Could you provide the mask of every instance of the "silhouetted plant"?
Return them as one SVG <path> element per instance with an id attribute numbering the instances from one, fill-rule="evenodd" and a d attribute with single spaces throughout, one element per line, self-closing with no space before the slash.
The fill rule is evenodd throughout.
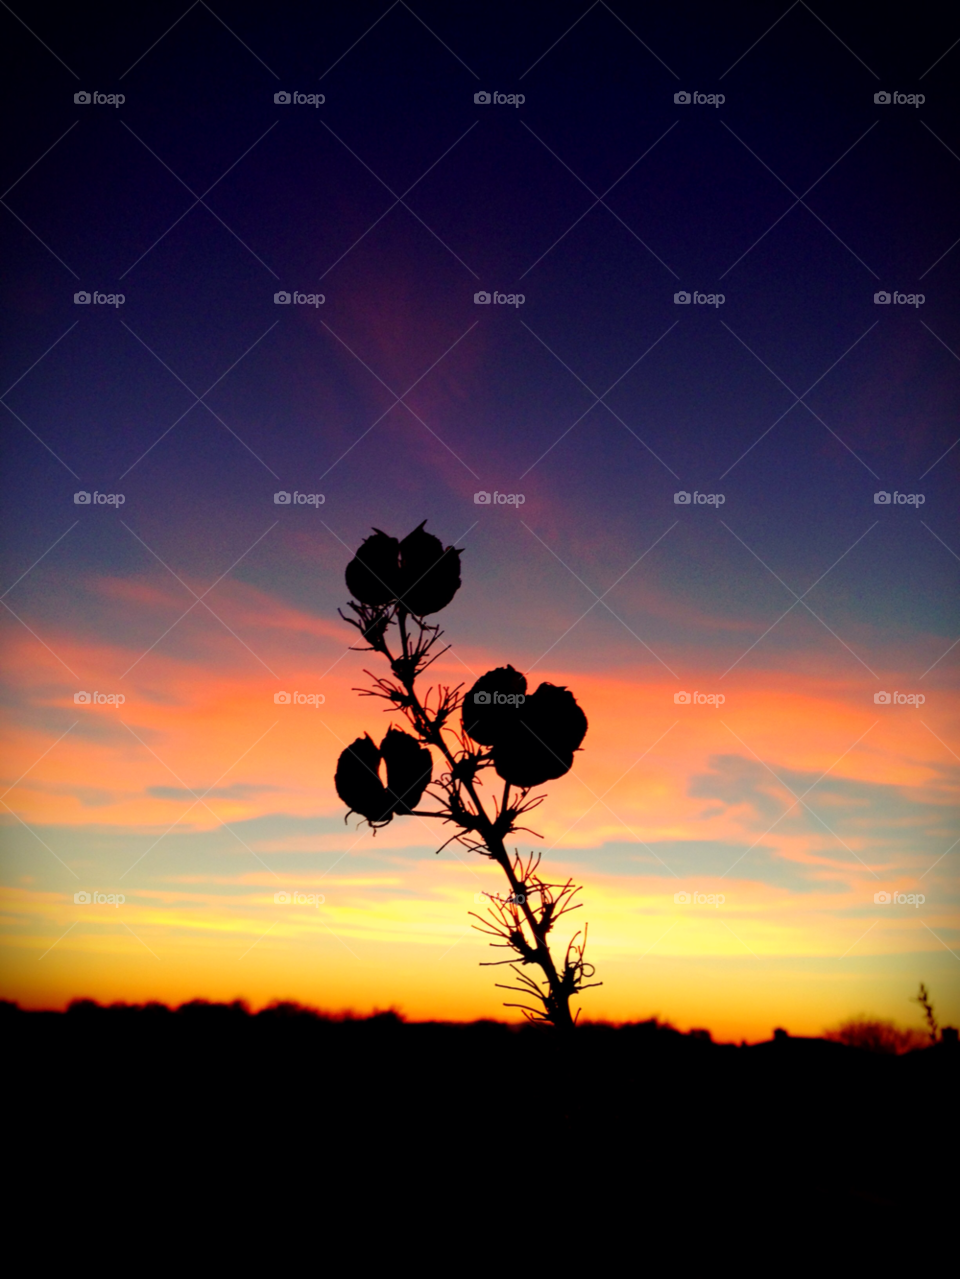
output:
<path id="1" fill-rule="evenodd" d="M 435 651 L 443 632 L 424 620 L 450 603 L 460 586 L 460 550 L 446 546 L 424 529 L 425 521 L 401 541 L 377 529 L 362 544 L 345 573 L 353 617 L 339 614 L 360 632 L 366 648 L 387 658 L 393 678 L 371 676 L 373 687 L 355 691 L 384 699 L 405 718 L 414 735 L 391 726 L 378 747 L 367 733 L 340 754 L 335 780 L 338 796 L 375 829 L 387 825 L 396 814 L 438 818 L 458 829 L 449 840 L 496 862 L 505 873 L 510 893 L 491 896 L 488 912 L 475 927 L 496 939 L 490 944 L 512 950 L 516 958 L 493 962 L 509 965 L 521 984 L 503 987 L 537 1003 L 508 1003 L 530 1020 L 571 1029 L 580 1013 L 572 1014 L 569 1000 L 593 984 L 594 967 L 585 961 L 586 927 L 570 940 L 560 967 L 551 954 L 548 938 L 562 916 L 581 905 L 572 900 L 580 890 L 570 881 L 555 884 L 540 876 L 540 854 L 509 854 L 504 839 L 520 829 L 519 819 L 542 802 L 543 796 L 529 797 L 532 789 L 569 772 L 587 730 L 587 719 L 569 690 L 544 682 L 529 696 L 525 677 L 510 665 L 486 672 L 463 697 L 462 685 L 430 687 L 422 699 L 415 681 L 449 646 Z M 492 813 L 486 810 L 479 793 L 491 768 L 504 783 L 502 796 L 492 798 Z M 436 778 L 429 746 L 440 752 L 446 767 Z M 425 795 L 439 806 L 435 809 L 416 808 Z M 543 977 L 535 980 L 523 969 L 540 968 Z"/>
<path id="2" fill-rule="evenodd" d="M 824 1037 L 841 1043 L 849 1047 L 854 1047 L 881 1054 L 897 1055 L 926 1046 L 926 1038 L 918 1030 L 900 1028 L 893 1021 L 866 1017 L 862 1015 L 850 1018 L 835 1029 L 826 1031 Z"/>
<path id="3" fill-rule="evenodd" d="M 921 982 L 919 988 L 919 994 L 911 999 L 916 1002 L 924 1009 L 928 1030 L 928 1034 L 931 1044 L 936 1044 L 940 1036 L 938 1023 L 935 1017 L 932 1004 L 924 984 Z"/>

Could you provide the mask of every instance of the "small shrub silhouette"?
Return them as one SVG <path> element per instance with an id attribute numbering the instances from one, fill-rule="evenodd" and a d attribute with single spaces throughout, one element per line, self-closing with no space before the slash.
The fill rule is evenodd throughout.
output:
<path id="1" fill-rule="evenodd" d="M 927 1045 L 927 1037 L 917 1030 L 900 1028 L 893 1021 L 859 1016 L 848 1019 L 835 1029 L 826 1031 L 824 1037 L 850 1047 L 854 1047 L 881 1054 L 898 1055 Z"/>
<path id="2" fill-rule="evenodd" d="M 372 687 L 355 691 L 383 699 L 404 716 L 413 734 L 391 726 L 379 745 L 366 733 L 341 753 L 334 780 L 339 798 L 376 830 L 402 814 L 438 819 L 458 829 L 440 848 L 453 841 L 497 863 L 505 874 L 510 893 L 490 896 L 489 913 L 473 926 L 497 939 L 490 944 L 510 949 L 516 958 L 492 962 L 509 966 L 521 984 L 500 987 L 517 992 L 535 1003 L 507 1003 L 532 1021 L 572 1030 L 580 1013 L 571 1013 L 570 999 L 594 985 L 594 968 L 585 959 L 587 927 L 573 936 L 558 967 L 547 940 L 561 916 L 581 905 L 573 901 L 580 887 L 549 882 L 539 875 L 540 854 L 508 854 L 505 838 L 523 828 L 518 820 L 544 800 L 529 791 L 568 772 L 587 731 L 587 719 L 570 690 L 544 682 L 529 695 L 525 677 L 510 665 L 488 671 L 462 696 L 462 686 L 430 688 L 422 698 L 415 681 L 447 648 L 434 651 L 444 632 L 424 620 L 450 604 L 461 584 L 459 551 L 425 531 L 426 520 L 401 541 L 375 528 L 345 569 L 352 616 L 339 615 L 359 631 L 367 647 L 387 659 L 393 678 L 371 676 Z M 491 769 L 503 783 L 502 795 L 484 805 L 480 793 Z M 445 769 L 435 778 L 430 746 L 441 754 Z M 433 810 L 417 808 L 425 796 L 439 806 Z M 523 970 L 531 966 L 542 971 L 537 981 Z"/>

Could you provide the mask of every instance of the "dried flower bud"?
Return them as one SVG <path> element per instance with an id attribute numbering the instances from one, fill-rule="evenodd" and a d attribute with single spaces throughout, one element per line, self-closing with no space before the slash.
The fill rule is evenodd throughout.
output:
<path id="1" fill-rule="evenodd" d="M 380 752 L 386 766 L 387 776 L 387 790 L 392 802 L 392 811 L 399 815 L 408 814 L 415 808 L 432 778 L 432 757 L 429 749 L 420 745 L 415 738 L 401 730 L 390 728 L 381 744 Z"/>
<path id="2" fill-rule="evenodd" d="M 357 812 L 373 825 L 386 825 L 393 817 L 393 800 L 380 780 L 378 774 L 381 754 L 369 735 L 362 737 L 357 739 L 340 754 L 335 777 L 335 784 L 338 795 L 351 811 Z"/>
<path id="3" fill-rule="evenodd" d="M 420 746 L 416 739 L 401 730 L 390 728 L 379 749 L 368 735 L 357 739 L 341 753 L 335 776 L 336 792 L 350 810 L 359 813 L 373 826 L 383 826 L 390 822 L 394 814 L 409 814 L 416 805 L 432 777 L 432 757 L 429 749 Z M 387 785 L 383 785 L 379 775 L 381 761 L 386 765 Z"/>
<path id="4" fill-rule="evenodd" d="M 376 529 L 374 535 L 364 540 L 355 557 L 348 565 L 345 574 L 347 589 L 359 603 L 375 606 L 386 604 L 396 598 L 399 585 L 399 541 Z"/>
<path id="5" fill-rule="evenodd" d="M 400 599 L 409 612 L 418 617 L 439 611 L 450 603 L 461 585 L 460 564 L 460 551 L 450 547 L 444 548 L 439 539 L 424 530 L 425 521 L 400 542 Z"/>
<path id="6" fill-rule="evenodd" d="M 517 710 L 526 692 L 527 684 L 523 675 L 510 665 L 489 671 L 480 677 L 464 698 L 461 714 L 463 731 L 475 741 L 483 745 L 492 746 L 503 732 L 515 727 Z"/>
<path id="7" fill-rule="evenodd" d="M 379 530 L 364 541 L 346 571 L 346 583 L 352 597 L 362 604 L 378 607 L 398 600 L 416 618 L 439 611 L 450 603 L 460 586 L 460 551 L 452 547 L 444 548 L 439 539 L 424 530 L 425 521 L 400 542 Z"/>
<path id="8" fill-rule="evenodd" d="M 565 688 L 543 683 L 517 710 L 515 720 L 506 732 L 498 733 L 493 752 L 493 762 L 498 775 L 511 784 L 524 788 L 535 786 L 565 775 L 572 767 L 574 751 L 580 746 L 587 730 L 587 720 L 572 693 Z"/>

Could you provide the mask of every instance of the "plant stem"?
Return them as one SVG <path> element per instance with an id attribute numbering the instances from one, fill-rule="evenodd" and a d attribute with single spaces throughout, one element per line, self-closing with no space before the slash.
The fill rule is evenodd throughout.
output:
<path id="1" fill-rule="evenodd" d="M 544 972 L 549 988 L 549 995 L 544 1001 L 550 1021 L 559 1029 L 572 1030 L 575 1024 L 569 1006 L 571 990 L 558 973 L 546 937 L 530 904 L 522 883 L 518 880 L 502 837 L 495 829 L 480 799 L 472 778 L 464 778 L 463 782 L 475 807 L 478 829 L 491 856 L 501 867 L 509 882 L 513 898 L 520 906 L 535 942 L 535 961 Z M 431 721 L 415 690 L 413 673 L 405 674 L 400 677 L 414 714 L 415 725 L 424 739 L 440 749 L 453 771 L 456 762 L 439 729 Z M 399 619 L 404 658 L 409 659 L 409 644 L 405 624 L 405 610 L 401 609 Z M 510 788 L 508 783 L 504 787 L 503 808 L 506 808 Z"/>

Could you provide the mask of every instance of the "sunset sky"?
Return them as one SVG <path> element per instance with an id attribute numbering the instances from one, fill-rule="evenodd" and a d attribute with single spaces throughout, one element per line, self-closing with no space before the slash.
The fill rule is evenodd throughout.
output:
<path id="1" fill-rule="evenodd" d="M 958 866 L 958 295 L 956 33 L 935 10 L 865 22 L 847 7 L 713 7 L 441 5 L 209 6 L 68 17 L 39 3 L 2 18 L 16 67 L 4 91 L 19 120 L 3 185 L 3 690 L 1 995 L 29 1007 L 63 1007 L 70 1000 L 292 999 L 331 1010 L 397 1007 L 413 1018 L 512 1017 L 469 912 L 504 883 L 496 866 L 451 845 L 439 823 L 408 816 L 375 833 L 346 814 L 332 783 L 339 751 L 364 731 L 380 740 L 391 718 L 359 693 L 379 659 L 350 649 L 344 567 L 374 526 L 401 537 L 419 524 L 462 551 L 463 587 L 439 620 L 451 649 L 431 669 L 432 683 L 461 684 L 503 664 L 573 690 L 590 723 L 571 773 L 547 785 L 518 851 L 540 851 L 552 877 L 578 881 L 599 987 L 582 997 L 583 1017 L 664 1019 L 729 1039 L 815 1033 L 861 1011 L 920 1027 L 913 996 L 924 981 L 945 1024 L 960 1020 Z M 323 695 L 322 706 L 274 703 L 277 691 Z M 274 102 L 276 93 L 324 94 L 323 105 Z M 319 305 L 274 302 L 278 292 L 323 296 Z M 276 492 L 323 495 L 313 503 L 276 504 Z M 522 296 L 522 304 L 475 303 L 476 293 Z M 724 96 L 722 104 L 674 102 L 684 92 Z M 485 92 L 524 96 L 523 104 L 473 101 Z M 124 302 L 74 303 L 83 291 Z M 87 91 L 125 101 L 75 103 Z M 887 91 L 924 102 L 874 102 Z"/>

